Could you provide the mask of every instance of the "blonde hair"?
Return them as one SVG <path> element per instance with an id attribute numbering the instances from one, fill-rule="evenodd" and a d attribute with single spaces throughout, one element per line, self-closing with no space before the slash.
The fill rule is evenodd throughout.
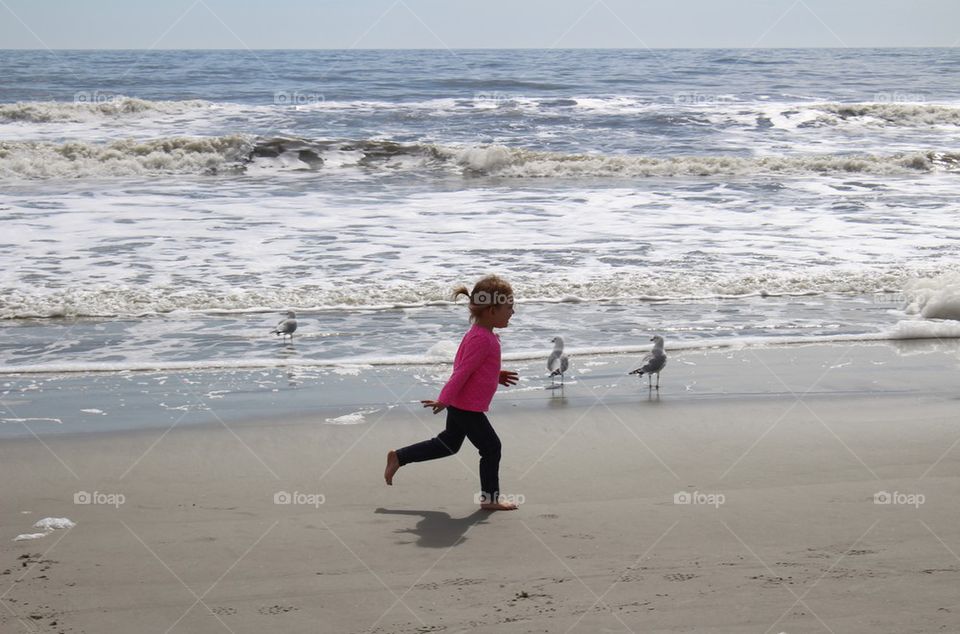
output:
<path id="1" fill-rule="evenodd" d="M 462 295 L 469 297 L 470 322 L 475 322 L 485 309 L 513 302 L 513 291 L 509 282 L 496 275 L 488 275 L 479 280 L 474 286 L 472 291 L 468 291 L 467 286 L 461 285 L 453 289 L 452 299 L 456 300 Z"/>

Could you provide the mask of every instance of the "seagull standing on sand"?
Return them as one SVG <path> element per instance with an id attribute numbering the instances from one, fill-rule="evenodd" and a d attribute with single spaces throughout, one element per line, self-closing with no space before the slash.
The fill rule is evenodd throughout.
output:
<path id="1" fill-rule="evenodd" d="M 547 363 L 547 367 L 551 374 L 549 375 L 552 377 L 559 375 L 561 380 L 561 386 L 563 385 L 564 375 L 569 366 L 569 360 L 566 354 L 563 353 L 564 345 L 563 339 L 558 336 L 551 339 L 554 344 L 554 348 L 549 357 Z"/>
<path id="2" fill-rule="evenodd" d="M 297 330 L 298 324 L 295 313 L 294 311 L 287 311 L 287 318 L 279 322 L 275 329 L 271 333 L 284 337 L 289 334 L 292 342 L 293 337 L 293 333 Z"/>
<path id="3" fill-rule="evenodd" d="M 667 363 L 667 357 L 663 348 L 664 344 L 664 340 L 661 336 L 657 335 L 650 338 L 654 343 L 653 350 L 641 360 L 641 366 L 629 373 L 641 376 L 647 373 L 650 390 L 654 387 L 652 383 L 652 373 L 657 375 L 656 389 L 659 390 L 659 383 L 660 373 Z"/>

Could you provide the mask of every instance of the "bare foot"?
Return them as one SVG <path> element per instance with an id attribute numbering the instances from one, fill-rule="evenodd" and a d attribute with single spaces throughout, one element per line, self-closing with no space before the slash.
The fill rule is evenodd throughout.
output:
<path id="1" fill-rule="evenodd" d="M 481 504 L 481 509 L 486 510 L 494 511 L 507 510 L 516 510 L 519 508 L 517 504 L 506 502 L 498 502 L 496 503 L 487 503 Z"/>
<path id="2" fill-rule="evenodd" d="M 387 485 L 392 485 L 392 480 L 394 475 L 401 466 L 395 450 L 389 450 L 387 457 L 387 463 L 384 475 L 385 479 Z"/>

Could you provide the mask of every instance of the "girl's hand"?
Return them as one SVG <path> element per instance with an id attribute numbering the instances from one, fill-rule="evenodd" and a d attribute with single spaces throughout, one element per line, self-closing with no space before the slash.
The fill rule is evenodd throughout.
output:
<path id="1" fill-rule="evenodd" d="M 508 371 L 504 370 L 499 373 L 499 385 L 510 386 L 515 385 L 518 381 L 518 373 L 514 371 Z"/>
<path id="2" fill-rule="evenodd" d="M 446 405 L 438 401 L 428 400 L 420 400 L 424 407 L 429 407 L 433 409 L 433 413 L 436 414 L 446 408 Z"/>

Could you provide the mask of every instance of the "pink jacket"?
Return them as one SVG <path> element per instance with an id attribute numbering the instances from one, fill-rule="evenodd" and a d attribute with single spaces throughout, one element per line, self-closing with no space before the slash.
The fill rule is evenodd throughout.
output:
<path id="1" fill-rule="evenodd" d="M 499 374 L 501 366 L 501 349 L 499 339 L 492 331 L 474 324 L 463 337 L 455 357 L 453 372 L 437 400 L 442 403 L 460 409 L 478 412 L 486 412 L 499 384 Z"/>

